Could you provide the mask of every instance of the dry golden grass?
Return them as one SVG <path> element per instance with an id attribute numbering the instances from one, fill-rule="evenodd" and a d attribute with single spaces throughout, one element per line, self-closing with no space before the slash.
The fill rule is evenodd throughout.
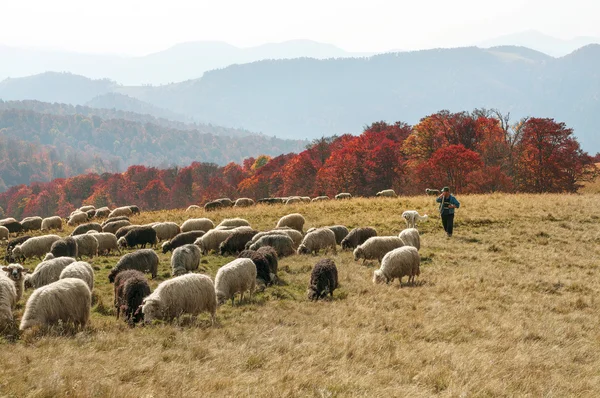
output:
<path id="1" fill-rule="evenodd" d="M 209 214 L 216 222 L 225 217 L 243 216 L 259 229 L 273 227 L 280 216 L 295 210 L 305 215 L 307 227 L 342 223 L 348 226 L 373 225 L 383 234 L 397 234 L 404 226 L 400 213 L 408 208 L 430 213 L 430 221 L 421 225 L 422 237 L 420 285 L 415 287 L 376 286 L 370 281 L 374 267 L 353 262 L 350 252 L 339 252 L 334 258 L 338 266 L 341 288 L 335 292 L 333 301 L 310 303 L 305 294 L 311 268 L 319 257 L 295 256 L 280 261 L 280 277 L 286 283 L 255 295 L 251 301 L 232 308 L 230 302 L 218 309 L 218 326 L 211 327 L 205 314 L 193 325 L 160 325 L 131 329 L 113 318 L 112 286 L 107 283 L 107 273 L 118 257 L 95 258 L 98 299 L 89 328 L 73 336 L 27 334 L 15 342 L 3 339 L 0 351 L 0 396 L 87 397 L 237 396 L 260 397 L 409 396 L 413 397 L 570 396 L 599 396 L 600 343 L 598 250 L 600 241 L 600 197 L 593 195 L 492 195 L 458 197 L 463 207 L 457 213 L 455 237 L 446 239 L 432 198 L 362 199 L 285 207 L 281 206 L 223 210 Z M 182 211 L 143 213 L 136 221 L 166 220 L 181 221 L 190 216 Z M 210 275 L 232 258 L 208 256 L 206 266 Z M 168 276 L 168 256 L 161 256 L 160 281 Z M 16 314 L 22 316 L 23 301 Z"/>

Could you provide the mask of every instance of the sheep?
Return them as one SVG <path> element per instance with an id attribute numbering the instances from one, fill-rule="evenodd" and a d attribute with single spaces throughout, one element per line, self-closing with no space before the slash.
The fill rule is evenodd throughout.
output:
<path id="1" fill-rule="evenodd" d="M 215 201 L 210 201 L 212 202 L 207 202 L 204 206 L 204 210 L 207 212 L 219 209 L 223 207 L 223 205 L 221 202 Z"/>
<path id="2" fill-rule="evenodd" d="M 257 249 L 256 252 L 262 254 L 267 260 L 269 264 L 270 273 L 276 276 L 278 272 L 278 256 L 276 251 L 273 247 L 269 246 L 263 246 Z"/>
<path id="3" fill-rule="evenodd" d="M 420 257 L 416 248 L 408 246 L 403 246 L 388 253 L 382 258 L 380 269 L 374 271 L 373 279 L 373 283 L 376 284 L 393 282 L 394 278 L 398 278 L 400 282 L 400 287 L 402 287 L 402 276 L 409 276 L 408 282 L 414 284 L 415 277 L 420 275 Z"/>
<path id="4" fill-rule="evenodd" d="M 145 248 L 147 244 L 154 246 L 158 243 L 157 234 L 155 230 L 151 227 L 145 227 L 141 226 L 141 227 L 130 230 L 126 235 L 118 239 L 118 243 L 119 247 L 136 247 L 139 245 L 143 248 Z"/>
<path id="5" fill-rule="evenodd" d="M 78 258 L 78 244 L 76 240 L 72 237 L 66 237 L 53 242 L 49 252 L 52 256 L 45 255 L 47 256 L 44 260 L 61 257 L 69 257 Z"/>
<path id="6" fill-rule="evenodd" d="M 91 265 L 87 262 L 77 261 L 79 262 L 74 262 L 65 267 L 60 274 L 59 279 L 74 278 L 80 279 L 84 281 L 88 286 L 91 292 L 93 291 L 94 283 L 94 271 Z"/>
<path id="7" fill-rule="evenodd" d="M 34 216 L 36 217 L 28 217 L 24 218 L 21 222 L 22 227 L 24 232 L 31 231 L 40 230 L 41 228 L 43 219 L 38 216 Z"/>
<path id="8" fill-rule="evenodd" d="M 397 196 L 397 195 L 393 189 L 386 189 L 388 190 L 383 190 L 378 192 L 376 195 L 376 197 L 389 197 L 396 198 Z"/>
<path id="9" fill-rule="evenodd" d="M 365 242 L 369 237 L 377 236 L 377 232 L 374 228 L 370 227 L 358 227 L 360 228 L 355 228 L 349 232 L 349 234 L 343 239 L 341 243 L 342 249 L 354 249 L 359 245 Z"/>
<path id="10" fill-rule="evenodd" d="M 238 258 L 218 269 L 215 279 L 215 288 L 218 305 L 224 304 L 231 297 L 233 307 L 236 292 L 240 294 L 240 303 L 243 299 L 244 291 L 249 290 L 251 297 L 256 285 L 257 270 L 253 260 L 246 258 Z"/>
<path id="11" fill-rule="evenodd" d="M 119 207 L 114 209 L 110 212 L 108 217 L 110 218 L 122 216 L 126 216 L 128 217 L 134 214 L 133 213 L 133 212 L 129 206 L 122 206 L 124 207 Z"/>
<path id="12" fill-rule="evenodd" d="M 116 310 L 116 319 L 119 319 L 122 310 L 125 315 L 126 320 L 132 325 L 141 321 L 142 317 L 140 306 L 142 305 L 143 299 L 151 294 L 150 286 L 146 277 L 140 271 L 134 270 L 126 270 L 121 272 L 116 276 L 114 284 L 114 302 Z"/>
<path id="13" fill-rule="evenodd" d="M 302 233 L 295 229 L 294 229 L 287 227 L 279 227 L 275 229 L 268 232 L 274 233 L 277 232 L 281 232 L 289 236 L 292 240 L 294 244 L 294 247 L 297 248 L 300 244 L 304 236 Z"/>
<path id="14" fill-rule="evenodd" d="M 95 217 L 98 218 L 103 218 L 108 217 L 110 213 L 110 209 L 107 207 L 101 207 L 103 208 L 96 209 Z"/>
<path id="15" fill-rule="evenodd" d="M 225 230 L 213 229 L 208 232 L 194 241 L 194 242 L 201 250 L 203 255 L 208 254 L 212 249 L 216 252 L 219 248 L 220 244 L 226 240 L 229 236 L 233 234 L 235 230 Z"/>
<path id="16" fill-rule="evenodd" d="M 120 258 L 120 259 L 110 272 L 108 278 L 110 283 L 113 283 L 116 275 L 123 270 L 134 269 L 144 272 L 150 272 L 153 280 L 156 277 L 158 272 L 159 256 L 151 249 L 141 249 L 134 252 L 126 254 Z"/>
<path id="17" fill-rule="evenodd" d="M 129 217 L 127 216 L 117 216 L 119 217 L 114 217 L 108 218 L 101 223 L 102 227 L 112 222 L 121 221 L 125 220 L 126 221 L 130 221 Z"/>
<path id="18" fill-rule="evenodd" d="M 95 206 L 91 205 L 85 205 L 79 208 L 80 213 L 81 212 L 85 212 L 84 213 L 90 210 L 95 210 Z"/>
<path id="19" fill-rule="evenodd" d="M 1 220 L 0 221 L 0 226 L 2 226 L 8 229 L 9 233 L 17 233 L 22 232 L 23 228 L 20 222 L 17 221 L 13 218 L 9 218 Z"/>
<path id="20" fill-rule="evenodd" d="M 247 258 L 253 261 L 256 268 L 257 276 L 257 281 L 261 282 L 265 285 L 271 284 L 274 278 L 274 275 L 272 275 L 269 262 L 267 258 L 261 253 L 257 251 L 249 250 L 244 250 L 239 254 L 238 258 Z"/>
<path id="21" fill-rule="evenodd" d="M 303 203 L 302 202 L 301 198 L 293 197 L 291 198 L 290 198 L 285 201 L 285 205 L 290 205 L 299 203 Z"/>
<path id="22" fill-rule="evenodd" d="M 58 258 L 52 259 L 39 263 L 32 274 L 26 275 L 24 283 L 25 287 L 36 289 L 56 281 L 60 279 L 60 275 L 63 269 L 70 264 L 76 261 L 75 258 L 67 257 L 62 257 Z"/>
<path id="23" fill-rule="evenodd" d="M 240 198 L 235 201 L 234 207 L 247 207 L 252 206 L 255 204 L 253 200 L 249 198 Z"/>
<path id="24" fill-rule="evenodd" d="M 13 320 L 14 320 L 12 312 L 16 305 L 17 301 L 17 293 L 15 285 L 11 279 L 4 274 L 0 274 L 0 330 L 12 324 Z"/>
<path id="25" fill-rule="evenodd" d="M 438 196 L 440 195 L 440 191 L 437 189 L 430 189 L 428 188 L 424 191 L 426 191 L 426 195 L 432 196 L 434 195 Z"/>
<path id="26" fill-rule="evenodd" d="M 312 199 L 311 202 L 317 202 L 330 200 L 331 199 L 327 196 L 319 196 Z"/>
<path id="27" fill-rule="evenodd" d="M 60 323 L 72 323 L 78 327 L 85 327 L 89 319 L 91 307 L 91 292 L 86 283 L 80 279 L 72 278 L 65 278 L 57 281 L 34 291 L 27 301 L 24 314 L 21 320 L 20 329 L 22 331 L 34 326 L 48 326 Z"/>
<path id="28" fill-rule="evenodd" d="M 311 198 L 306 196 L 302 196 L 304 197 L 300 197 L 301 201 L 305 203 L 309 203 L 311 202 Z"/>
<path id="29" fill-rule="evenodd" d="M 305 219 L 301 214 L 297 213 L 293 213 L 287 215 L 280 218 L 276 226 L 278 228 L 287 227 L 292 228 L 302 233 L 305 222 Z"/>
<path id="30" fill-rule="evenodd" d="M 183 232 L 179 234 L 169 241 L 163 243 L 161 247 L 164 254 L 186 244 L 193 244 L 198 238 L 202 237 L 205 233 L 204 231 L 190 231 L 188 232 Z"/>
<path id="31" fill-rule="evenodd" d="M 193 244 L 188 244 L 181 246 L 174 250 L 171 259 L 172 276 L 178 276 L 198 269 L 200 263 L 201 253 L 199 247 Z"/>
<path id="32" fill-rule="evenodd" d="M 50 217 L 44 218 L 42 221 L 41 229 L 42 231 L 46 231 L 54 229 L 58 230 L 62 230 L 63 219 L 58 216 L 52 216 Z"/>
<path id="33" fill-rule="evenodd" d="M 263 198 L 258 200 L 258 203 L 267 204 L 275 204 L 282 203 L 284 202 L 280 199 L 282 198 Z"/>
<path id="34" fill-rule="evenodd" d="M 130 221 L 124 220 L 120 220 L 118 221 L 110 222 L 103 226 L 102 232 L 112 233 L 114 234 L 122 227 L 131 225 Z"/>
<path id="35" fill-rule="evenodd" d="M 121 251 L 118 245 L 116 235 L 109 233 L 96 233 L 92 234 L 96 239 L 98 243 L 98 254 L 100 255 L 109 254 L 112 250 L 116 250 L 120 256 Z"/>
<path id="36" fill-rule="evenodd" d="M 82 224 L 76 227 L 71 234 L 71 236 L 79 235 L 84 234 L 91 230 L 97 231 L 98 232 L 102 232 L 103 229 L 101 225 L 97 223 L 85 223 L 87 224 Z"/>
<path id="37" fill-rule="evenodd" d="M 14 284 L 16 291 L 16 302 L 20 301 L 22 297 L 24 289 L 24 285 L 25 275 L 30 271 L 19 264 L 10 264 L 10 265 L 2 267 L 2 271 L 6 272 L 8 278 L 11 279 Z"/>
<path id="38" fill-rule="evenodd" d="M 420 250 L 420 236 L 418 230 L 414 228 L 409 228 L 400 232 L 399 237 L 404 241 L 406 245 L 414 247 L 418 250 Z"/>
<path id="39" fill-rule="evenodd" d="M 114 234 L 116 237 L 118 239 L 124 236 L 130 231 L 134 229 L 142 227 L 139 225 L 127 225 L 118 229 Z"/>
<path id="40" fill-rule="evenodd" d="M 12 255 L 12 251 L 15 246 L 23 243 L 32 237 L 28 235 L 24 235 L 17 238 L 10 240 L 7 245 L 6 250 L 5 261 L 8 263 L 12 262 L 14 259 Z"/>
<path id="41" fill-rule="evenodd" d="M 222 220 L 218 227 L 233 227 L 250 226 L 250 224 L 247 220 L 240 218 L 233 218 L 231 219 L 226 219 Z"/>
<path id="42" fill-rule="evenodd" d="M 322 249 L 329 250 L 327 249 L 332 248 L 334 254 L 337 253 L 337 249 L 335 235 L 333 231 L 327 228 L 318 228 L 305 236 L 297 250 L 297 254 L 307 254 L 312 253 L 317 254 Z"/>
<path id="43" fill-rule="evenodd" d="M 234 206 L 234 202 L 231 199 L 227 198 L 218 198 L 220 199 L 215 199 L 215 201 L 221 203 L 223 207 L 232 207 Z"/>
<path id="44" fill-rule="evenodd" d="M 159 284 L 155 291 L 143 300 L 141 308 L 145 322 L 149 323 L 155 320 L 171 321 L 176 318 L 178 319 L 182 314 L 189 314 L 195 317 L 202 312 L 208 312 L 211 317 L 211 325 L 215 323 L 217 303 L 215 292 L 215 286 L 212 279 L 209 276 L 200 274 L 186 274 L 170 279 Z"/>
<path id="45" fill-rule="evenodd" d="M 94 234 L 84 234 L 82 235 L 77 235 L 73 237 L 77 243 L 77 258 L 81 259 L 85 255 L 91 258 L 98 256 L 98 249 L 99 245 L 97 240 Z"/>
<path id="46" fill-rule="evenodd" d="M 28 258 L 34 257 L 38 257 L 40 259 L 49 251 L 53 243 L 61 238 L 57 235 L 42 235 L 44 236 L 33 237 L 27 240 L 21 244 L 15 246 L 12 251 L 12 257 L 16 259 L 20 259 L 24 260 Z"/>
<path id="47" fill-rule="evenodd" d="M 422 216 L 419 215 L 418 211 L 412 210 L 407 210 L 402 213 L 402 217 L 406 220 L 407 228 L 416 228 L 416 225 L 418 221 L 426 221 L 429 219 L 428 218 L 427 214 L 426 214 Z"/>
<path id="48" fill-rule="evenodd" d="M 0 240 L 4 240 L 4 239 L 8 240 L 9 238 L 9 234 L 10 234 L 9 230 L 5 227 L 4 226 L 0 226 Z"/>
<path id="49" fill-rule="evenodd" d="M 186 210 L 186 212 L 190 212 L 197 211 L 201 210 L 201 207 L 197 205 L 190 205 Z"/>
<path id="50" fill-rule="evenodd" d="M 338 200 L 351 199 L 352 197 L 353 196 L 349 193 L 337 193 L 339 194 L 335 195 L 335 199 Z"/>
<path id="51" fill-rule="evenodd" d="M 334 232 L 336 240 L 336 244 L 341 244 L 342 240 L 349 234 L 349 232 L 348 228 L 342 225 L 336 225 L 332 226 L 328 226 L 326 227 Z M 307 233 L 311 232 L 317 228 L 312 228 L 307 231 Z"/>
<path id="52" fill-rule="evenodd" d="M 354 261 L 358 261 L 362 257 L 364 265 L 365 260 L 377 260 L 381 263 L 384 256 L 389 252 L 400 247 L 405 246 L 405 242 L 401 238 L 394 236 L 376 236 L 368 239 L 356 248 L 353 253 L 354 257 Z"/>
<path id="53" fill-rule="evenodd" d="M 261 247 L 266 246 L 271 246 L 276 250 L 278 257 L 283 257 L 288 256 L 294 254 L 294 247 L 293 240 L 289 236 L 285 235 L 265 235 L 259 239 L 248 248 L 251 250 L 257 250 Z"/>
<path id="54" fill-rule="evenodd" d="M 202 231 L 207 232 L 210 230 L 215 228 L 213 221 L 207 218 L 192 218 L 194 219 L 189 219 L 184 222 L 181 226 L 181 232 L 198 231 Z"/>
<path id="55" fill-rule="evenodd" d="M 96 215 L 96 210 L 89 210 L 85 212 L 87 215 L 89 220 L 90 219 L 91 219 L 95 217 Z"/>
<path id="56" fill-rule="evenodd" d="M 78 212 L 76 212 L 70 216 L 67 222 L 67 225 L 71 226 L 75 226 L 85 222 L 88 221 L 88 217 L 86 213 Z"/>
<path id="57" fill-rule="evenodd" d="M 328 294 L 333 298 L 333 292 L 338 286 L 338 275 L 337 268 L 333 260 L 326 258 L 318 261 L 312 269 L 310 281 L 307 294 L 309 300 L 314 301 L 323 298 Z"/>
<path id="58" fill-rule="evenodd" d="M 246 244 L 251 241 L 254 236 L 259 232 L 251 229 L 252 230 L 236 230 L 219 245 L 219 250 L 221 255 L 232 254 L 236 254 L 244 250 Z"/>
<path id="59" fill-rule="evenodd" d="M 276 235 L 289 236 L 289 234 L 285 232 L 283 228 L 281 229 L 276 229 L 267 231 L 263 231 L 258 233 L 245 245 L 245 249 L 249 249 L 251 245 L 255 243 L 257 241 L 264 236 L 271 235 Z M 298 247 L 297 246 L 294 242 L 294 247 Z"/>
<path id="60" fill-rule="evenodd" d="M 141 213 L 139 207 L 136 205 L 130 205 L 132 206 L 128 206 L 132 213 L 132 214 L 136 215 L 134 214 L 139 214 Z"/>

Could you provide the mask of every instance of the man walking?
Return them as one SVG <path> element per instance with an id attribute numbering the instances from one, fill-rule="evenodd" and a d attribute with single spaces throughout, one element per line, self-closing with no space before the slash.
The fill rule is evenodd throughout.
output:
<path id="1" fill-rule="evenodd" d="M 454 196 L 450 194 L 450 190 L 449 187 L 445 187 L 442 189 L 442 193 L 436 200 L 437 203 L 441 203 L 439 209 L 444 229 L 448 237 L 451 237 L 453 232 L 453 224 L 455 209 L 459 208 L 460 204 Z"/>

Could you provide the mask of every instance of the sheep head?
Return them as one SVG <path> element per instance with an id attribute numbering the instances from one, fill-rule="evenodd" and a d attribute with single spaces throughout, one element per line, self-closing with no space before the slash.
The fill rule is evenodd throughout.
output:
<path id="1" fill-rule="evenodd" d="M 361 258 L 365 258 L 365 255 L 364 251 L 362 247 L 357 247 L 354 251 L 353 253 L 354 257 L 354 261 L 358 261 Z"/>
<path id="2" fill-rule="evenodd" d="M 163 254 L 165 254 L 169 251 L 171 250 L 171 245 L 170 241 L 167 241 L 162 244 L 162 250 Z"/>
<path id="3" fill-rule="evenodd" d="M 309 254 L 310 252 L 310 250 L 305 246 L 307 245 L 302 244 L 298 247 L 297 252 L 297 254 L 301 255 L 304 254 Z"/>
<path id="4" fill-rule="evenodd" d="M 381 284 L 386 283 L 388 282 L 388 278 L 385 276 L 381 270 L 375 270 L 374 272 L 373 279 L 373 283 L 376 284 Z"/>
<path id="5" fill-rule="evenodd" d="M 7 273 L 9 278 L 16 282 L 21 281 L 24 277 L 23 275 L 29 272 L 29 270 L 24 268 L 19 264 L 11 264 L 8 266 L 6 266 L 2 268 L 3 271 Z"/>

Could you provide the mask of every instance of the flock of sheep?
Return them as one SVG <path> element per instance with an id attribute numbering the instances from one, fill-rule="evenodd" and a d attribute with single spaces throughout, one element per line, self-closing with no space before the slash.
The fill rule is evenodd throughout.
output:
<path id="1" fill-rule="evenodd" d="M 79 328 L 86 325 L 90 315 L 95 276 L 93 267 L 82 259 L 115 252 L 121 255 L 121 249 L 136 249 L 121 256 L 107 278 L 114 284 L 114 303 L 118 320 L 122 316 L 131 324 L 156 320 L 170 321 L 184 314 L 195 316 L 206 311 L 214 324 L 217 307 L 230 299 L 233 305 L 237 293 L 243 301 L 246 291 L 250 297 L 257 288 L 264 289 L 277 282 L 278 262 L 281 257 L 336 252 L 339 244 L 343 250 L 353 249 L 354 261 L 378 260 L 381 267 L 373 273 L 373 283 L 388 283 L 406 276 L 411 284 L 420 273 L 420 238 L 415 222 L 428 219 L 414 211 L 408 211 L 403 214 L 408 227 L 397 236 L 379 236 L 373 227 L 361 227 L 350 230 L 342 225 L 308 229 L 304 234 L 305 218 L 299 213 L 284 215 L 272 230 L 256 231 L 247 220 L 240 218 L 224 219 L 218 224 L 207 218 L 190 218 L 180 225 L 173 222 L 158 222 L 142 225 L 132 225 L 132 216 L 139 213 L 138 206 L 124 206 L 111 211 L 107 208 L 95 209 L 91 206 L 84 206 L 71 214 L 66 223 L 75 228 L 69 237 L 52 234 L 37 236 L 22 235 L 8 242 L 5 260 L 9 265 L 2 267 L 0 274 L 0 328 L 13 323 L 13 310 L 27 288 L 35 289 L 27 301 L 20 325 L 21 330 L 70 322 Z M 338 285 L 337 266 L 331 258 L 323 258 L 313 267 L 308 288 L 308 299 L 317 300 L 333 294 Z M 8 238 L 10 233 L 20 234 L 29 231 L 62 230 L 63 220 L 59 217 L 31 217 L 18 222 L 13 219 L 0 220 L 0 237 Z M 219 268 L 214 278 L 197 272 L 202 257 L 212 252 L 222 255 L 237 255 L 236 259 Z M 160 249 L 164 253 L 172 252 L 170 261 L 172 278 L 164 281 L 152 292 L 145 273 L 155 278 L 158 272 L 159 258 L 155 250 L 162 241 Z M 18 263 L 30 258 L 37 258 L 42 261 L 31 272 Z M 348 199 L 350 194 L 339 194 L 336 199 Z M 92 221 L 99 218 L 106 218 L 102 223 Z M 388 191 L 380 196 L 391 196 Z M 247 200 L 241 206 L 251 205 Z"/>

